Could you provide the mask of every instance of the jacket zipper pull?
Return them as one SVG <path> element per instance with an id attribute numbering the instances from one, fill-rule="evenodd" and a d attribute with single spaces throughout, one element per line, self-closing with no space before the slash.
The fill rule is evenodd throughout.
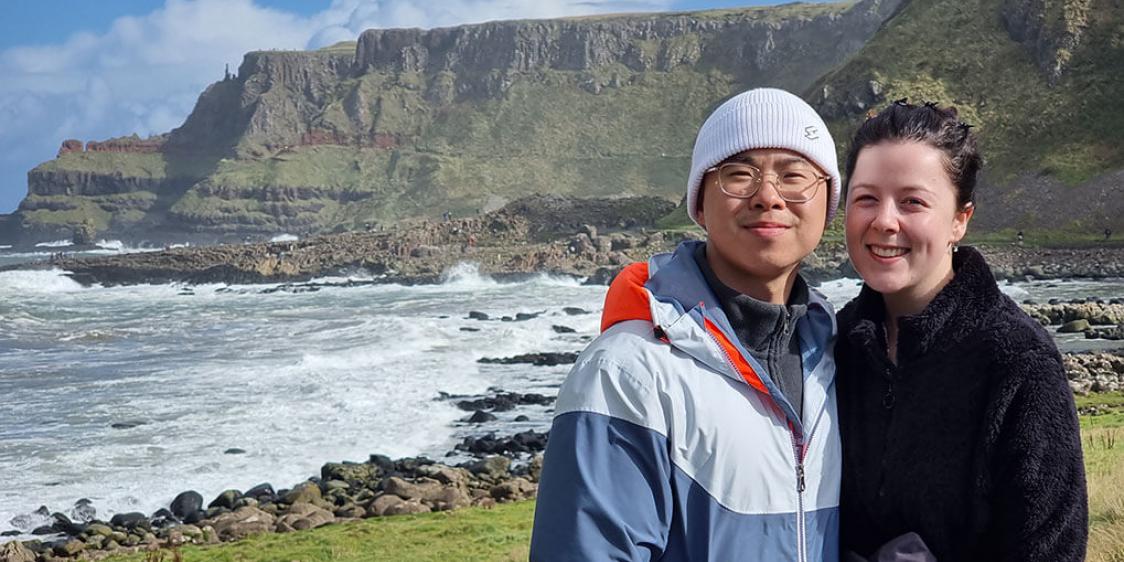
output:
<path id="1" fill-rule="evenodd" d="M 804 465 L 803 461 L 800 461 L 797 466 L 798 486 L 798 492 L 803 493 L 805 490 L 805 472 Z"/>

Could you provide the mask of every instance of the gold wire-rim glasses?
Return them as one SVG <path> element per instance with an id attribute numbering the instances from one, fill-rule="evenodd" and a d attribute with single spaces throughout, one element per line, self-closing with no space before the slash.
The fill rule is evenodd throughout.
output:
<path id="1" fill-rule="evenodd" d="M 706 169 L 704 173 L 717 172 L 717 180 L 720 190 L 727 196 L 740 199 L 750 199 L 758 193 L 770 174 L 776 178 L 773 183 L 778 195 L 787 202 L 794 203 L 804 203 L 814 198 L 817 193 L 820 182 L 831 178 L 821 174 L 813 174 L 807 180 L 801 179 L 799 183 L 786 185 L 782 178 L 781 174 L 773 173 L 766 174 L 756 167 L 748 164 L 736 162 L 728 162 Z M 751 187 L 748 192 L 728 189 L 727 181 L 722 178 L 734 175 L 728 170 L 740 170 L 746 173 Z"/>

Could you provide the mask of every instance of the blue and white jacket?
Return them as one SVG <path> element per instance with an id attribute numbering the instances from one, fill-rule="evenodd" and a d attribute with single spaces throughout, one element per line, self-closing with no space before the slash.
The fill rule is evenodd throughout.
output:
<path id="1" fill-rule="evenodd" d="M 583 352 L 561 388 L 540 481 L 530 556 L 532 561 L 748 561 L 773 562 L 838 561 L 838 510 L 841 456 L 835 400 L 833 346 L 836 329 L 833 309 L 822 296 L 812 290 L 807 314 L 796 323 L 805 376 L 803 415 L 799 417 L 765 370 L 739 343 L 724 313 L 692 257 L 696 242 L 685 242 L 675 251 L 626 268 L 608 290 L 601 335 Z"/>

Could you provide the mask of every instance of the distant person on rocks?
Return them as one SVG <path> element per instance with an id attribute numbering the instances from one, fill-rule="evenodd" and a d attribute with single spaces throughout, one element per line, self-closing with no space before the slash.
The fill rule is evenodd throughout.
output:
<path id="1" fill-rule="evenodd" d="M 1024 239 L 1024 234 L 1022 230 L 1017 231 L 1017 241 L 1020 246 L 1023 245 Z"/>
<path id="2" fill-rule="evenodd" d="M 834 143 L 822 119 L 801 98 L 777 89 L 754 89 L 727 100 L 706 119 L 695 141 L 687 190 L 688 215 L 707 232 L 707 241 L 685 241 L 674 251 L 625 268 L 612 283 L 606 298 L 599 337 L 583 352 L 561 388 L 540 481 L 530 556 L 533 561 L 838 561 L 840 458 L 834 390 L 834 312 L 797 272 L 801 261 L 813 251 L 836 210 L 841 186 Z"/>
<path id="3" fill-rule="evenodd" d="M 1104 232 L 1104 238 L 1106 241 L 1110 239 L 1112 233 L 1111 229 L 1105 227 Z"/>
<path id="4" fill-rule="evenodd" d="M 859 295 L 840 312 L 836 352 L 838 408 L 844 455 L 840 533 L 847 560 L 1074 562 L 1084 560 L 1088 529 L 1086 489 L 1078 420 L 1062 360 L 1049 334 L 1001 292 L 983 256 L 973 248 L 958 246 L 974 213 L 973 194 L 981 161 L 974 135 L 953 109 L 929 104 L 916 107 L 902 100 L 867 120 L 857 131 L 846 160 L 846 239 L 851 261 L 865 283 Z"/>

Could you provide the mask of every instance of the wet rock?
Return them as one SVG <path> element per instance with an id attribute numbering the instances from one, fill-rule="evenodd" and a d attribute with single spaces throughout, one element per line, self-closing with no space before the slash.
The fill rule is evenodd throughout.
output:
<path id="1" fill-rule="evenodd" d="M 490 364 L 531 364 L 537 366 L 551 366 L 567 364 L 572 364 L 576 361 L 578 354 L 573 352 L 544 352 L 540 353 L 525 354 L 504 358 L 480 358 L 477 363 Z"/>
<path id="2" fill-rule="evenodd" d="M 50 517 L 50 512 L 46 506 L 41 506 L 31 513 L 19 515 L 9 520 L 10 524 L 17 529 L 26 530 L 41 526 L 44 524 L 51 522 Z"/>
<path id="3" fill-rule="evenodd" d="M 148 519 L 143 513 L 135 512 L 130 512 L 126 513 L 120 513 L 113 516 L 110 521 L 110 526 L 118 528 L 122 528 L 131 530 L 137 528 L 150 528 L 150 523 Z"/>
<path id="4" fill-rule="evenodd" d="M 565 314 L 573 316 L 574 315 L 584 315 L 591 314 L 591 312 L 582 308 L 578 307 L 565 307 L 562 309 Z"/>
<path id="5" fill-rule="evenodd" d="M 466 332 L 479 332 L 480 330 L 479 328 L 465 327 L 461 327 L 460 326 L 459 331 Z"/>
<path id="6" fill-rule="evenodd" d="M 1090 328 L 1090 324 L 1088 320 L 1080 319 L 1067 322 L 1061 326 L 1058 330 L 1059 333 L 1073 333 L 1084 332 Z"/>
<path id="7" fill-rule="evenodd" d="M 203 505 L 203 498 L 198 492 L 192 491 L 185 491 L 176 496 L 173 500 L 170 507 L 171 512 L 178 518 L 182 520 L 189 515 L 202 509 Z"/>
<path id="8" fill-rule="evenodd" d="M 470 319 L 484 321 L 489 320 L 489 316 L 485 313 L 477 311 L 469 311 L 467 318 Z"/>
<path id="9" fill-rule="evenodd" d="M 561 325 L 552 325 L 552 329 L 555 333 L 562 334 L 575 333 L 576 330 L 567 326 Z"/>
<path id="10" fill-rule="evenodd" d="M 224 451 L 224 454 L 230 455 L 234 455 L 245 454 L 246 450 L 239 448 L 229 448 Z"/>
<path id="11" fill-rule="evenodd" d="M 235 508 L 235 504 L 242 496 L 241 491 L 234 489 L 230 489 L 222 492 L 208 505 L 208 508 L 215 508 L 217 507 L 232 510 Z"/>
<path id="12" fill-rule="evenodd" d="M 535 393 L 522 394 L 511 392 L 501 392 L 493 396 L 470 400 L 461 400 L 456 403 L 459 408 L 466 411 L 489 410 L 493 412 L 500 412 L 509 411 L 520 405 L 551 405 L 556 399 L 552 397 L 548 397 Z"/>
<path id="13" fill-rule="evenodd" d="M 1087 339 L 1123 340 L 1124 340 L 1124 323 L 1115 327 L 1105 328 L 1094 328 L 1084 332 Z"/>
<path id="14" fill-rule="evenodd" d="M 131 420 L 129 421 L 119 422 L 111 424 L 111 429 L 130 429 L 138 427 L 147 424 L 148 422 L 141 420 Z"/>
<path id="15" fill-rule="evenodd" d="M 493 433 L 479 438 L 470 436 L 464 438 L 462 442 L 454 447 L 458 450 L 465 451 L 478 456 L 542 452 L 545 448 L 548 434 L 531 430 L 508 437 L 497 438 Z"/>
<path id="16" fill-rule="evenodd" d="M 263 483 L 250 488 L 243 496 L 258 499 L 260 502 L 264 499 L 274 500 L 277 495 L 271 484 L 267 483 Z"/>
<path id="17" fill-rule="evenodd" d="M 610 285 L 623 268 L 622 266 L 616 266 L 612 267 L 603 267 L 599 268 L 584 281 L 582 285 L 601 285 L 606 286 Z"/>
<path id="18" fill-rule="evenodd" d="M 530 420 L 528 416 L 524 415 L 519 415 L 514 418 L 515 423 L 516 422 L 526 422 Z"/>
<path id="19" fill-rule="evenodd" d="M 95 519 L 97 514 L 97 510 L 92 504 L 91 500 L 84 498 L 77 501 L 71 510 L 70 515 L 73 520 L 84 523 L 89 522 Z"/>
<path id="20" fill-rule="evenodd" d="M 462 421 L 473 424 L 479 424 L 494 421 L 498 418 L 494 415 L 477 409 L 471 416 L 462 420 Z"/>

